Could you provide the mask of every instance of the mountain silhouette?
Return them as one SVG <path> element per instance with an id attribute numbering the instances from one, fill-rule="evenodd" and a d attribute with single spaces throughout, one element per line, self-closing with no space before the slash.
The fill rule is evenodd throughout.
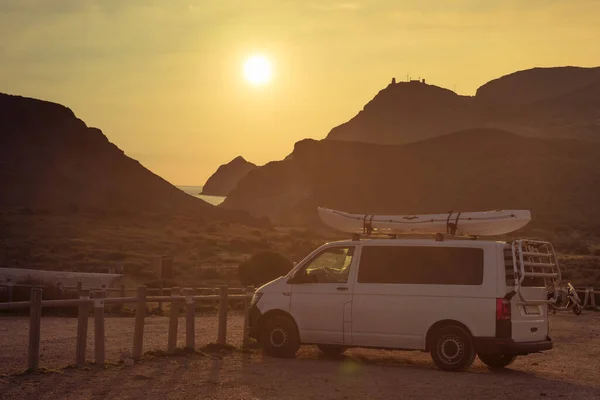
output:
<path id="1" fill-rule="evenodd" d="M 87 212 L 109 214 L 138 215 L 158 214 L 167 215 L 192 215 L 206 219 L 249 220 L 248 214 L 241 212 L 229 212 L 212 206 L 181 191 L 144 167 L 137 161 L 126 156 L 123 151 L 109 141 L 99 129 L 87 127 L 69 108 L 50 102 L 0 93 L 0 188 L 0 212 L 10 212 L 23 210 L 59 213 Z"/>
<path id="2" fill-rule="evenodd" d="M 478 89 L 475 96 L 478 101 L 506 109 L 511 109 L 560 96 L 589 85 L 600 80 L 600 67 L 592 68 L 570 67 L 536 68 L 516 72 L 493 80 L 485 84 Z"/>
<path id="3" fill-rule="evenodd" d="M 203 187 L 202 194 L 220 196 L 227 196 L 237 185 L 239 181 L 243 178 L 251 171 L 258 167 L 254 164 L 247 161 L 242 157 L 238 156 L 228 163 L 220 166 L 217 170 L 207 181 Z"/>
<path id="4" fill-rule="evenodd" d="M 568 139 L 548 139 L 525 137 L 497 129 L 471 129 L 403 145 L 382 145 L 330 140 L 304 140 L 297 143 L 291 156 L 282 161 L 270 163 L 256 170 L 240 182 L 223 203 L 224 208 L 246 210 L 258 216 L 268 216 L 274 223 L 293 224 L 316 223 L 316 205 L 357 213 L 390 214 L 437 213 L 452 210 L 472 211 L 504 208 L 531 209 L 536 226 L 556 226 L 561 223 L 576 224 L 599 220 L 600 183 L 600 143 Z"/>
<path id="5" fill-rule="evenodd" d="M 332 129 L 326 139 L 385 144 L 400 144 L 413 142 L 461 130 L 476 128 L 499 128 L 528 136 L 577 138 L 587 140 L 600 140 L 600 68 L 559 67 L 555 68 L 537 68 L 517 72 L 491 81 L 480 87 L 475 96 L 461 96 L 449 90 L 434 86 L 418 81 L 392 83 L 382 90 L 351 120 Z"/>

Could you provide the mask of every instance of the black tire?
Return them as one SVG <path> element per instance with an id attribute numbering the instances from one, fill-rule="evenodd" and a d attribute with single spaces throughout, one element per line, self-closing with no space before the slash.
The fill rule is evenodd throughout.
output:
<path id="1" fill-rule="evenodd" d="M 290 318 L 283 316 L 275 316 L 266 320 L 260 336 L 264 351 L 270 356 L 282 358 L 290 358 L 294 357 L 300 345 L 299 337 L 296 325 Z"/>
<path id="2" fill-rule="evenodd" d="M 506 367 L 513 363 L 517 357 L 516 355 L 496 354 L 478 354 L 479 359 L 491 369 L 501 369 Z"/>
<path id="3" fill-rule="evenodd" d="M 573 313 L 576 315 L 580 315 L 582 312 L 582 307 L 578 304 L 576 304 L 573 309 Z"/>
<path id="4" fill-rule="evenodd" d="M 447 371 L 463 371 L 470 367 L 474 361 L 476 355 L 470 333 L 461 327 L 452 325 L 443 327 L 437 330 L 434 334 L 430 347 L 431 357 L 438 368 Z"/>
<path id="5" fill-rule="evenodd" d="M 347 348 L 343 346 L 335 345 L 325 345 L 321 344 L 316 346 L 318 347 L 318 348 L 325 356 L 334 358 L 339 356 L 347 350 Z"/>

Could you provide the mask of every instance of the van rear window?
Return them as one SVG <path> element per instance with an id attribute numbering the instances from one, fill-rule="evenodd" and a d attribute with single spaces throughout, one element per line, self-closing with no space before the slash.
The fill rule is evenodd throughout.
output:
<path id="1" fill-rule="evenodd" d="M 384 246 L 364 246 L 362 249 L 358 274 L 358 283 L 388 283 L 411 284 L 452 285 L 481 285 L 483 281 L 483 274 L 484 256 L 483 249 L 475 248 L 445 247 Z"/>

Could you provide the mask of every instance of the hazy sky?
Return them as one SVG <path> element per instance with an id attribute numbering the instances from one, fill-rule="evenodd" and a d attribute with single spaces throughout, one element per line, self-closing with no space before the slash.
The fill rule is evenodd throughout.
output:
<path id="1" fill-rule="evenodd" d="M 486 81 L 513 71 L 538 66 L 575 65 L 600 66 L 600 0 L 417 0 L 324 1 L 303 0 L 0 0 L 0 91 L 56 101 L 69 107 L 89 125 L 101 128 L 108 138 L 132 157 L 174 184 L 201 184 L 221 164 L 239 155 L 260 164 L 287 156 L 296 141 L 309 137 L 322 139 L 332 127 L 352 118 L 394 76 L 401 80 L 408 74 L 469 95 Z M 274 76 L 270 84 L 261 88 L 250 85 L 242 77 L 242 62 L 254 53 L 267 54 L 273 62 Z"/>

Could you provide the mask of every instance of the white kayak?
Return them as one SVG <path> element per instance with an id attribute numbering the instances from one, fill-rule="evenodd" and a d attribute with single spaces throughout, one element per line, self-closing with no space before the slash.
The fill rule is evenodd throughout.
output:
<path id="1" fill-rule="evenodd" d="M 441 214 L 415 215 L 385 215 L 355 214 L 319 207 L 318 212 L 321 219 L 325 224 L 337 230 L 349 233 L 369 234 L 373 233 L 390 234 L 427 234 L 450 233 L 455 235 L 474 236 L 487 236 L 502 235 L 518 230 L 531 221 L 531 213 L 527 210 L 501 210 L 477 212 L 453 212 Z"/>

